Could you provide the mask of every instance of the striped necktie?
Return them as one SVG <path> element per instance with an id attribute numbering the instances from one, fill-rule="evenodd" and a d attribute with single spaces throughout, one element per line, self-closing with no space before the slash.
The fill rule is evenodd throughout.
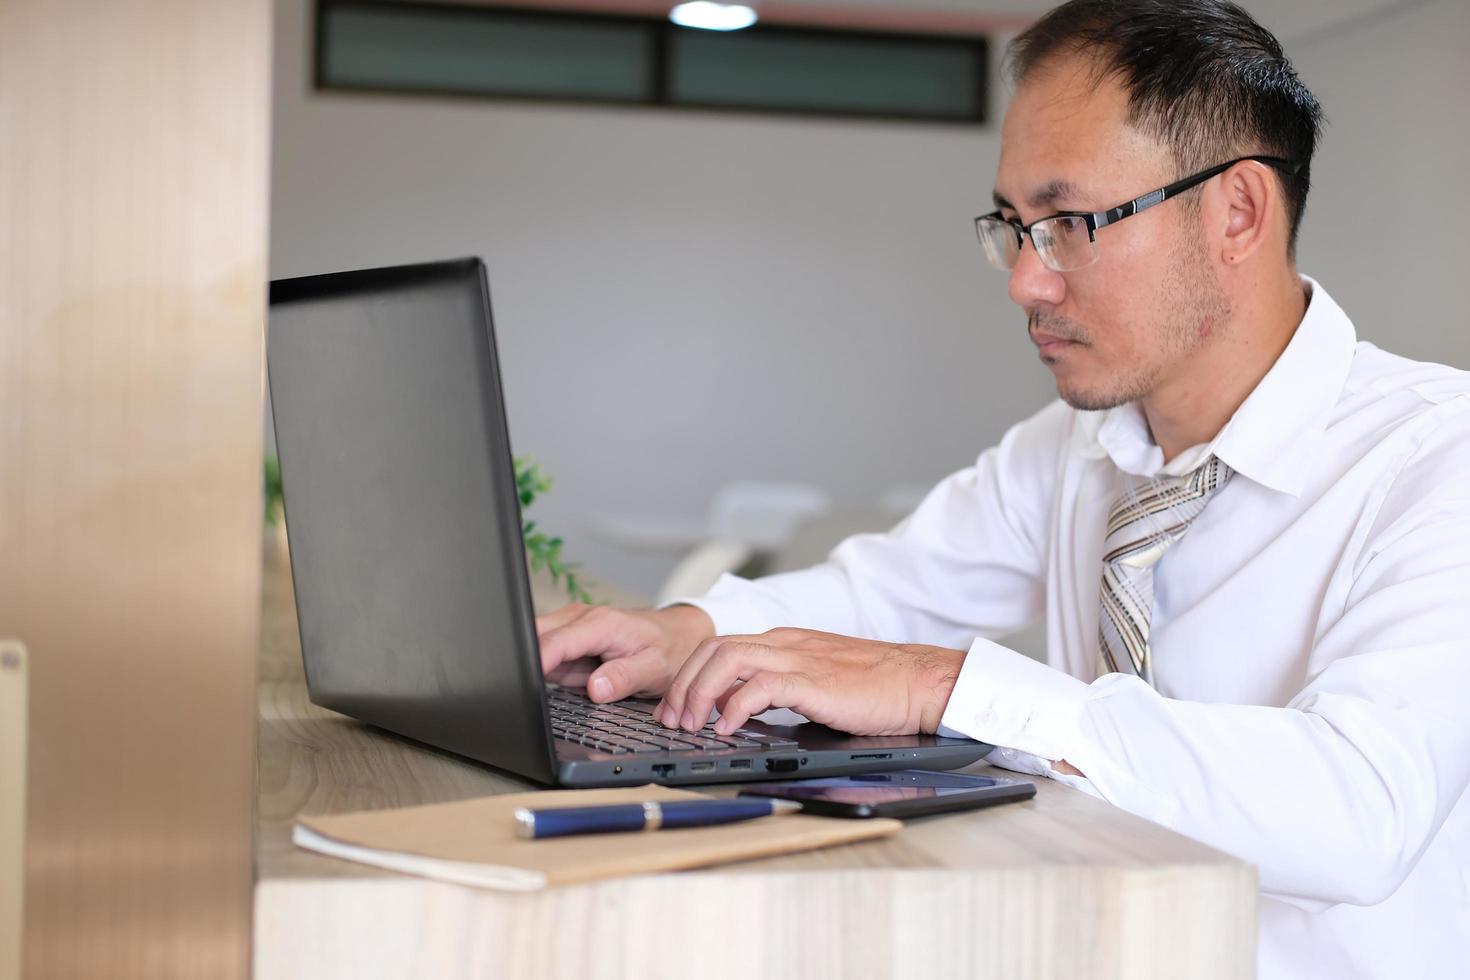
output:
<path id="1" fill-rule="evenodd" d="M 1183 537 L 1212 495 L 1228 482 L 1234 471 L 1212 455 L 1203 464 L 1183 476 L 1153 479 L 1134 486 L 1116 503 L 1110 514 L 1104 546 L 1099 625 L 1100 673 L 1134 673 L 1152 684 L 1149 633 L 1154 594 L 1152 570 L 1167 550 Z"/>

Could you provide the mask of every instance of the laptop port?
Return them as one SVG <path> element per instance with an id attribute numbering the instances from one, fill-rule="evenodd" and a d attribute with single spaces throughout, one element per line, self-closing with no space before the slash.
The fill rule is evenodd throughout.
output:
<path id="1" fill-rule="evenodd" d="M 652 772 L 655 777 L 665 776 L 669 776 L 673 774 L 675 767 L 673 763 L 662 763 L 652 765 Z"/>
<path id="2" fill-rule="evenodd" d="M 730 770 L 750 770 L 752 767 L 752 760 L 746 759 L 731 760 L 729 767 Z"/>
<path id="3" fill-rule="evenodd" d="M 712 772 L 717 768 L 715 762 L 696 762 L 690 764 L 689 768 L 691 773 L 701 773 Z"/>
<path id="4" fill-rule="evenodd" d="M 893 758 L 891 753 L 857 753 L 850 756 L 851 760 L 885 760 Z"/>
<path id="5" fill-rule="evenodd" d="M 780 773 L 785 773 L 798 771 L 800 763 L 796 758 L 775 758 L 777 759 L 766 759 L 766 769 L 771 772 Z"/>

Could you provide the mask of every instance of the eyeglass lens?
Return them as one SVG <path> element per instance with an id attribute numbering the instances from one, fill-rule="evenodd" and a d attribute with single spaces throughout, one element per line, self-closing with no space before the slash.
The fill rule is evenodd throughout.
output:
<path id="1" fill-rule="evenodd" d="M 1086 220 L 1080 216 L 1059 216 L 1035 223 L 1029 231 L 1032 242 L 1044 264 L 1055 271 L 1064 272 L 1081 268 L 1096 260 L 1098 253 L 1097 244 L 1089 234 Z M 1016 227 L 1002 220 L 988 218 L 977 221 L 977 232 L 991 264 L 1004 272 L 1013 269 L 1019 259 L 1021 243 Z"/>

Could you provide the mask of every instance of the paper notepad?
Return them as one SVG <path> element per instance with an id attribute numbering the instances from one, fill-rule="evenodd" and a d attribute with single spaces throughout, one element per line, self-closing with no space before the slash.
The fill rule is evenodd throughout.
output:
<path id="1" fill-rule="evenodd" d="M 515 836 L 513 813 L 518 806 L 545 807 L 706 799 L 700 794 L 651 784 L 647 786 L 610 789 L 539 791 L 396 809 L 298 818 L 292 841 L 306 849 L 373 866 L 472 886 L 521 891 L 623 875 L 679 870 L 808 850 L 891 835 L 901 829 L 900 821 L 885 818 L 854 820 L 807 815 L 775 816 L 721 826 L 527 840 Z"/>

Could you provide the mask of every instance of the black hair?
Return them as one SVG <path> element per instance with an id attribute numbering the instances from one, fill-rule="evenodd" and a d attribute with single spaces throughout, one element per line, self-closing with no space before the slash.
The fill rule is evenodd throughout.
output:
<path id="1" fill-rule="evenodd" d="M 1301 165 L 1294 177 L 1279 171 L 1289 226 L 1288 255 L 1293 255 L 1310 184 L 1310 164 L 1323 124 L 1322 107 L 1298 77 L 1276 38 L 1237 4 L 1224 0 L 1071 0 L 1052 10 L 1011 42 L 1006 59 L 1012 80 L 1018 85 L 1039 65 L 1057 55 L 1081 54 L 1095 58 L 1099 78 L 1116 74 L 1129 94 L 1129 124 L 1169 146 L 1183 176 L 1242 155 L 1261 154 L 1283 157 Z"/>

